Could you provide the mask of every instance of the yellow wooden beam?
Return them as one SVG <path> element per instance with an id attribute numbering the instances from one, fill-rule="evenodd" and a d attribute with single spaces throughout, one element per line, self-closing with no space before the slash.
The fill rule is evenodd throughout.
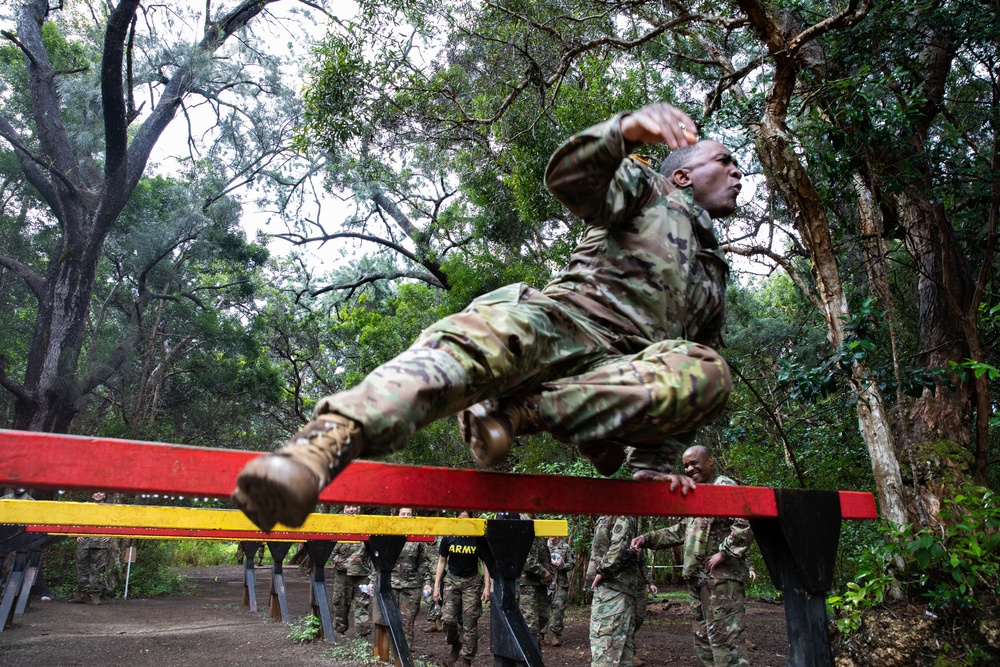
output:
<path id="1" fill-rule="evenodd" d="M 138 527 L 204 530 L 258 531 L 256 527 L 241 511 L 133 505 L 119 505 L 50 501 L 0 500 L 0 523 L 25 525 L 36 524 L 75 526 Z M 484 534 L 486 520 L 478 519 L 417 517 L 403 518 L 392 516 L 327 514 L 313 513 L 300 528 L 291 528 L 278 524 L 274 529 L 286 532 L 345 534 L 358 535 L 438 535 L 479 536 Z M 567 536 L 568 526 L 566 520 L 535 520 L 535 536 Z"/>

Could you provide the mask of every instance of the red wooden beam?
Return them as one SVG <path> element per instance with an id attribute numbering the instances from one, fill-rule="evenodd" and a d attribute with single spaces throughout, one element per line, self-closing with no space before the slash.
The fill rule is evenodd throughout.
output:
<path id="1" fill-rule="evenodd" d="M 287 532 L 277 531 L 266 533 L 255 531 L 176 529 L 137 527 L 68 526 L 62 525 L 27 525 L 24 532 L 35 533 L 81 535 L 91 535 L 154 538 L 158 537 L 169 538 L 218 539 L 265 542 L 270 541 L 285 541 L 302 542 L 307 540 L 342 541 L 360 542 L 368 540 L 368 535 Z M 435 538 L 431 536 L 407 536 L 407 541 L 433 543 Z"/>
<path id="2" fill-rule="evenodd" d="M 643 516 L 723 516 L 753 518 L 777 517 L 777 506 L 772 488 L 701 485 L 686 496 L 670 491 L 666 484 L 550 475 L 525 475 L 354 461 L 322 493 L 319 501 L 332 504 L 355 503 L 364 505 L 483 511 L 537 512 L 551 514 L 619 514 Z M 257 452 L 252 452 L 31 432 L 0 430 L 0 484 L 34 489 L 99 490 L 205 498 L 227 498 L 234 487 L 236 475 Z M 840 492 L 844 519 L 872 519 L 877 517 L 874 499 L 870 493 Z"/>

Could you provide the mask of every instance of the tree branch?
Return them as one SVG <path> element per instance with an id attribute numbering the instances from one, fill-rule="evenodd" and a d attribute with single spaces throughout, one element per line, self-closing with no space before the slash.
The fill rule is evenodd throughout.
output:
<path id="1" fill-rule="evenodd" d="M 6 355 L 0 355 L 0 385 L 12 394 L 19 400 L 28 403 L 32 402 L 32 398 L 22 385 L 11 380 L 6 373 L 6 365 L 7 359 Z"/>
<path id="2" fill-rule="evenodd" d="M 427 274 L 423 274 L 400 271 L 398 272 L 378 273 L 365 275 L 353 282 L 327 286 L 311 292 L 310 294 L 314 297 L 326 293 L 343 290 L 349 290 L 348 299 L 353 294 L 354 290 L 361 286 L 383 280 L 392 280 L 400 278 L 409 278 L 419 280 L 437 288 L 443 289 L 444 287 L 434 276 Z"/>
<path id="3" fill-rule="evenodd" d="M 105 170 L 106 177 L 120 187 L 127 151 L 127 130 L 128 122 L 123 80 L 123 73 L 125 45 L 129 29 L 139 5 L 139 0 L 124 0 L 113 10 L 107 24 L 102 61 L 101 76 L 106 151 Z"/>
<path id="4" fill-rule="evenodd" d="M 24 281 L 35 296 L 37 300 L 42 301 L 44 294 L 44 280 L 29 266 L 4 254 L 0 254 L 0 265 L 8 269 Z"/>
<path id="5" fill-rule="evenodd" d="M 768 248 L 760 246 L 743 246 L 723 245 L 723 251 L 746 257 L 765 256 L 772 260 L 783 269 L 799 290 L 802 295 L 820 312 L 826 312 L 820 299 L 803 276 L 797 271 L 792 263 L 785 257 Z"/>

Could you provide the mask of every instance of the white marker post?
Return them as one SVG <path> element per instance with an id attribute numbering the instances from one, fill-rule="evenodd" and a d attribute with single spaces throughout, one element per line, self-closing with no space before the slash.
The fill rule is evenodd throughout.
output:
<path id="1" fill-rule="evenodd" d="M 127 567 L 125 587 L 123 599 L 127 600 L 131 565 L 136 559 L 136 546 L 127 547 L 126 556 Z"/>

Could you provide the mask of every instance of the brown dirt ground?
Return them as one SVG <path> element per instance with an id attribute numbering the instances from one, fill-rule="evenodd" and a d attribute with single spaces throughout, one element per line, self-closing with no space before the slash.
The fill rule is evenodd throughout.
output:
<path id="1" fill-rule="evenodd" d="M 356 658 L 347 658 L 332 645 L 321 642 L 299 645 L 288 638 L 289 627 L 268 618 L 267 610 L 270 570 L 266 567 L 256 569 L 258 614 L 242 606 L 242 566 L 181 569 L 188 579 L 183 593 L 152 599 L 116 600 L 95 606 L 33 600 L 25 614 L 0 635 L 0 667 L 77 666 L 176 667 L 281 665 L 285 667 L 327 666 L 348 667 L 375 663 Z M 695 667 L 686 606 L 679 603 L 651 604 L 645 625 L 637 636 L 637 653 L 648 666 Z M 747 634 L 752 646 L 748 654 L 753 667 L 783 667 L 787 652 L 783 606 L 750 600 L 747 609 Z M 589 608 L 570 607 L 562 647 L 543 647 L 543 657 L 547 667 L 576 667 L 589 664 L 588 627 Z M 424 617 L 423 609 L 417 620 L 413 657 L 431 664 L 449 653 L 442 633 L 423 633 Z M 286 584 L 290 615 L 295 619 L 309 612 L 308 578 L 293 568 L 286 569 Z M 480 650 L 473 667 L 489 667 L 493 662 L 489 649 L 488 613 L 480 622 Z M 348 640 L 354 636 L 353 627 L 347 633 Z"/>

